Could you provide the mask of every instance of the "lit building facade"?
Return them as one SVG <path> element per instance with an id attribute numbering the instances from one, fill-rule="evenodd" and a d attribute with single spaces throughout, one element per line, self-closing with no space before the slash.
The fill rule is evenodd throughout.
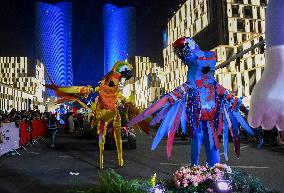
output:
<path id="1" fill-rule="evenodd" d="M 150 57 L 135 56 L 135 57 L 128 58 L 127 61 L 128 62 L 133 65 L 134 71 L 134 77 L 124 82 L 122 91 L 124 96 L 127 98 L 128 97 L 132 94 L 134 94 L 135 100 L 135 104 L 141 108 L 145 108 L 149 106 L 152 102 L 160 98 L 163 93 L 163 89 L 161 87 L 163 79 L 162 78 L 162 68 L 158 66 L 157 65 L 156 63 L 152 63 L 149 58 Z"/>
<path id="2" fill-rule="evenodd" d="M 0 83 L 0 110 L 6 111 L 10 111 L 13 108 L 20 111 L 23 110 L 33 109 L 34 105 L 35 104 L 33 95 L 31 94 L 20 90 L 4 84 Z M 38 106 L 39 110 L 43 112 L 43 110 L 45 108 L 40 105 Z"/>
<path id="3" fill-rule="evenodd" d="M 163 39 L 165 40 L 163 53 L 164 61 L 164 71 L 166 80 L 164 86 L 165 92 L 169 92 L 187 80 L 187 67 L 181 63 L 173 51 L 172 43 L 180 37 L 185 36 L 193 37 L 202 50 L 215 50 L 217 58 L 217 64 L 221 63 L 237 53 L 248 48 L 264 39 L 265 15 L 265 11 L 267 4 L 267 0 L 229 0 L 225 1 L 203 0 L 187 0 L 180 8 L 168 23 Z M 264 51 L 264 47 L 262 46 L 234 61 L 227 67 L 216 71 L 216 75 L 217 81 L 228 89 L 232 90 L 239 96 L 245 96 L 249 99 L 251 94 L 252 89 L 255 84 L 260 78 L 265 64 Z M 245 101 L 248 104 L 250 100 Z"/>
<path id="4" fill-rule="evenodd" d="M 55 83 L 60 86 L 71 86 L 73 83 L 72 53 L 72 4 L 69 2 L 63 2 L 55 4 L 49 4 L 38 2 L 36 8 L 36 44 L 37 58 L 45 65 L 48 72 L 52 78 Z M 53 91 L 49 90 L 47 92 L 47 96 L 55 96 Z M 49 80 L 46 79 L 47 84 L 50 84 Z"/>
<path id="5" fill-rule="evenodd" d="M 1 94 L 0 98 L 1 100 L 1 104 L 0 109 L 4 109 L 8 110 L 10 107 L 15 108 L 18 110 L 22 110 L 33 109 L 36 105 L 40 111 L 45 111 L 45 91 L 44 68 L 43 64 L 38 61 L 32 61 L 25 57 L 0 57 L 0 72 Z"/>
<path id="6" fill-rule="evenodd" d="M 214 48 L 217 54 L 218 65 L 223 62 L 233 55 L 244 50 L 261 41 L 265 38 L 265 12 L 267 4 L 267 0 L 241 1 L 227 1 L 227 9 L 228 45 L 220 45 Z M 265 66 L 265 56 L 264 54 L 265 50 L 264 45 L 246 54 L 242 57 L 230 63 L 228 67 L 216 70 L 216 77 L 218 82 L 227 88 L 234 91 L 238 96 L 246 96 L 245 104 L 249 106 L 250 97 L 254 86 L 261 76 Z"/>
<path id="7" fill-rule="evenodd" d="M 131 7 L 118 7 L 114 5 L 110 4 L 104 4 L 103 14 L 104 36 L 104 74 L 110 71 L 115 63 L 115 62 L 119 61 L 123 61 L 130 57 L 135 56 L 136 46 L 136 13 L 135 8 Z"/>

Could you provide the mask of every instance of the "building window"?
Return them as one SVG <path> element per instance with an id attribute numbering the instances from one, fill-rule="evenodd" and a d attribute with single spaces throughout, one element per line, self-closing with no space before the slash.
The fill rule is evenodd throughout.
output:
<path id="1" fill-rule="evenodd" d="M 260 8 L 257 8 L 257 19 L 260 19 L 261 17 L 260 12 Z"/>
<path id="2" fill-rule="evenodd" d="M 235 0 L 235 3 L 242 4 L 243 4 L 243 0 Z"/>
<path id="3" fill-rule="evenodd" d="M 259 48 L 260 53 L 263 54 L 265 51 L 265 47 L 263 43 Z"/>
<path id="4" fill-rule="evenodd" d="M 262 28 L 260 20 L 258 23 L 258 33 L 262 33 Z"/>
<path id="5" fill-rule="evenodd" d="M 251 6 L 248 6 L 244 7 L 244 17 L 247 18 L 253 18 L 252 9 L 252 7 Z"/>
<path id="6" fill-rule="evenodd" d="M 250 32 L 254 32 L 254 21 L 252 20 L 249 21 L 250 28 Z"/>
<path id="7" fill-rule="evenodd" d="M 196 8 L 194 12 L 195 18 L 195 22 L 198 18 L 198 10 Z"/>
<path id="8" fill-rule="evenodd" d="M 260 0 L 260 5 L 264 6 L 268 5 L 266 3 L 266 0 Z"/>
<path id="9" fill-rule="evenodd" d="M 243 20 L 238 20 L 237 23 L 237 30 L 243 32 L 245 31 L 245 24 Z"/>
<path id="10" fill-rule="evenodd" d="M 242 42 L 245 42 L 246 40 L 246 34 L 242 34 Z"/>
<path id="11" fill-rule="evenodd" d="M 244 65 L 244 70 L 247 70 L 248 68 L 247 60 L 245 60 L 243 61 Z"/>
<path id="12" fill-rule="evenodd" d="M 201 4 L 200 7 L 201 13 L 202 13 L 206 12 L 204 10 L 204 4 Z"/>
<path id="13" fill-rule="evenodd" d="M 236 5 L 232 5 L 232 17 L 238 17 L 239 15 L 239 7 Z"/>

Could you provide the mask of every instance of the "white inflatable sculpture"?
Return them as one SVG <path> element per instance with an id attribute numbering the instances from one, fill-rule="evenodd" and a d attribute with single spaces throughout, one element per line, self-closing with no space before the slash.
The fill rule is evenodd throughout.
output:
<path id="1" fill-rule="evenodd" d="M 248 121 L 250 125 L 254 128 L 261 126 L 265 129 L 269 130 L 276 126 L 280 130 L 284 131 L 284 0 L 270 0 L 267 8 L 266 17 L 266 23 L 265 30 L 266 38 L 266 64 L 265 69 L 263 75 L 259 81 L 254 88 L 252 95 L 250 107 L 250 111 L 248 117 Z"/>

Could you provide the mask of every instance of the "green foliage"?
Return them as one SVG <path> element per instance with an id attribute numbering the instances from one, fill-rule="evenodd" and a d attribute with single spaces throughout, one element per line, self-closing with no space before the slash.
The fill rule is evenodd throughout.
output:
<path id="1" fill-rule="evenodd" d="M 243 171 L 242 171 L 235 169 L 234 169 L 232 173 L 228 174 L 227 175 L 226 177 L 232 180 L 232 184 L 234 192 L 235 193 L 279 193 L 278 191 L 266 189 L 259 179 Z"/>
<path id="2" fill-rule="evenodd" d="M 90 189 L 86 191 L 75 191 L 72 193 L 146 193 L 148 188 L 150 187 L 150 181 L 144 181 L 135 179 L 133 180 L 128 181 L 124 179 L 121 175 L 117 174 L 114 170 L 110 169 L 111 170 L 107 170 L 103 175 L 102 173 L 100 177 L 99 184 L 94 188 Z"/>

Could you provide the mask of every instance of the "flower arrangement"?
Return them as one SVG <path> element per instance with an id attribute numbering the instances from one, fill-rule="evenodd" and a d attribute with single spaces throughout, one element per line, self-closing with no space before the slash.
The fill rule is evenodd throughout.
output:
<path id="1" fill-rule="evenodd" d="M 231 168 L 225 164 L 217 164 L 212 167 L 211 168 L 207 166 L 185 166 L 176 171 L 174 175 L 174 180 L 175 188 L 180 189 L 200 190 L 206 188 L 207 191 L 210 192 L 210 186 L 211 188 L 214 184 L 216 182 L 224 179 L 225 174 L 230 173 L 232 172 Z"/>

